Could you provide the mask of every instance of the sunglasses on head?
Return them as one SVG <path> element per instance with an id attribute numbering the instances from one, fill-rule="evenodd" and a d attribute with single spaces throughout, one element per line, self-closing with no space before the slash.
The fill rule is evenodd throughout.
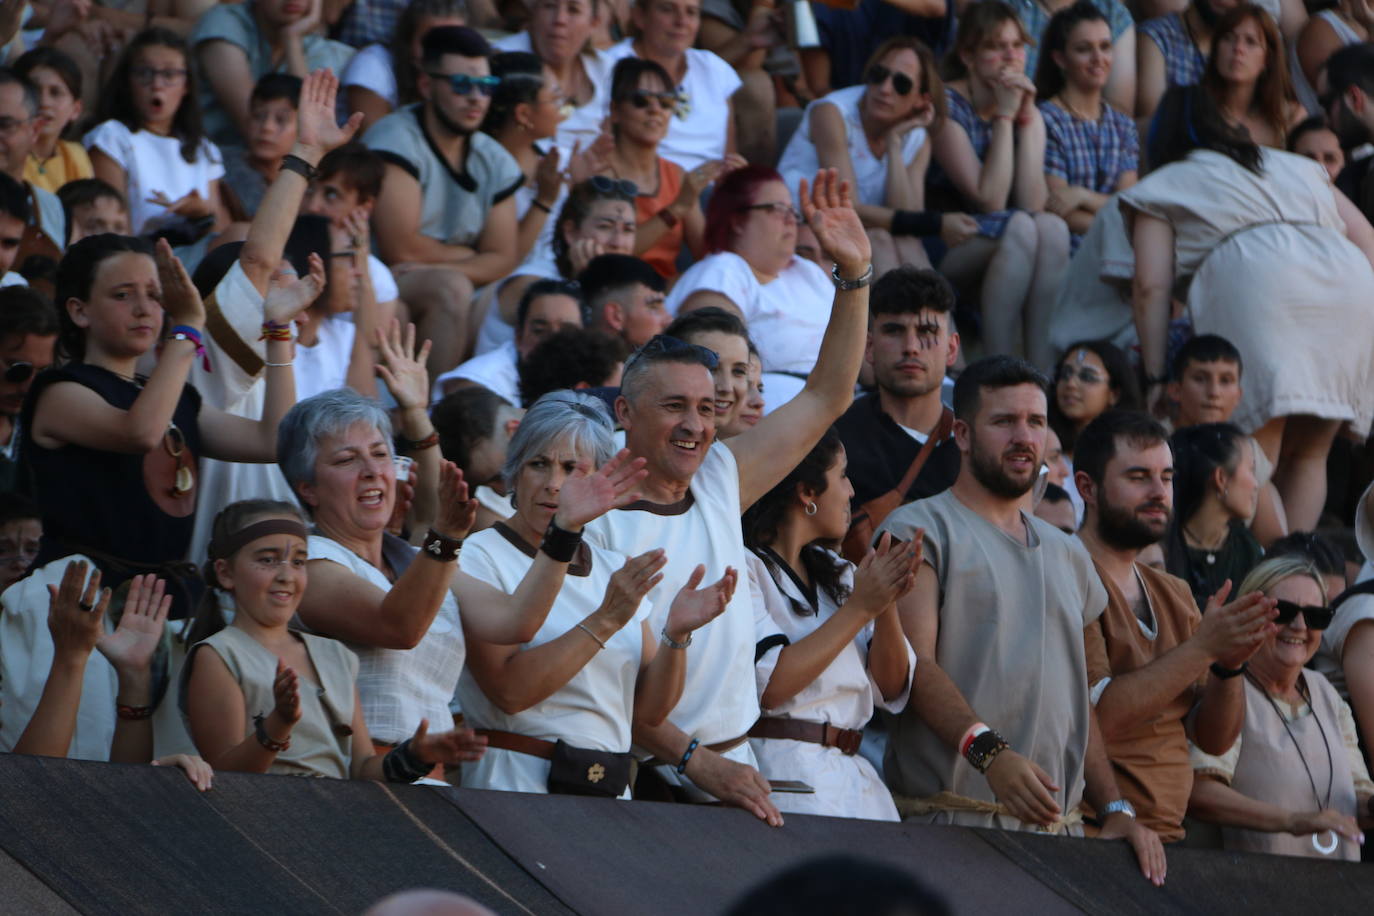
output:
<path id="1" fill-rule="evenodd" d="M 672 112 L 680 101 L 677 93 L 664 91 L 658 92 L 641 89 L 636 89 L 629 95 L 628 99 L 637 109 L 645 109 L 653 102 L 661 110 Z"/>
<path id="2" fill-rule="evenodd" d="M 914 88 L 914 81 L 909 75 L 893 71 L 883 66 L 875 64 L 868 69 L 866 76 L 866 81 L 869 85 L 878 86 L 882 84 L 890 77 L 892 81 L 893 90 L 899 95 L 904 96 L 908 95 Z"/>
<path id="3" fill-rule="evenodd" d="M 630 356 L 625 365 L 625 371 L 628 371 L 631 365 L 643 357 L 673 356 L 691 358 L 713 371 L 719 364 L 718 354 L 708 348 L 686 342 L 676 337 L 658 333 Z"/>
<path id="4" fill-rule="evenodd" d="M 21 384 L 33 376 L 35 368 L 31 362 L 17 361 L 6 366 L 3 373 L 4 381 L 11 384 Z"/>
<path id="5" fill-rule="evenodd" d="M 594 175 L 589 179 L 594 189 L 600 193 L 618 195 L 633 200 L 638 194 L 638 186 L 632 181 L 621 179 L 615 179 L 600 175 Z"/>
<path id="6" fill-rule="evenodd" d="M 466 74 L 449 74 L 429 73 L 431 78 L 448 84 L 452 91 L 459 95 L 469 95 L 475 88 L 482 96 L 490 96 L 497 85 L 501 84 L 501 78 L 494 76 L 473 76 Z"/>
<path id="7" fill-rule="evenodd" d="M 1325 630 L 1330 624 L 1335 613 L 1330 607 L 1299 605 L 1293 602 L 1278 598 L 1277 605 L 1278 613 L 1274 622 L 1281 626 L 1285 626 L 1293 622 L 1298 614 L 1302 613 L 1307 628 L 1313 630 Z"/>

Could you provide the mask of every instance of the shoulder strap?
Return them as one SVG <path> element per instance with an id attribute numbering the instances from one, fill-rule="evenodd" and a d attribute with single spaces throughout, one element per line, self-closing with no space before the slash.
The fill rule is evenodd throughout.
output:
<path id="1" fill-rule="evenodd" d="M 1357 583 L 1344 591 L 1333 600 L 1331 602 L 1330 607 L 1333 612 L 1341 606 L 1347 599 L 1360 595 L 1374 594 L 1374 577 Z"/>
<path id="2" fill-rule="evenodd" d="M 944 407 L 940 418 L 895 489 L 901 498 L 905 498 L 923 466 L 936 446 L 951 434 L 953 418 L 951 409 Z"/>

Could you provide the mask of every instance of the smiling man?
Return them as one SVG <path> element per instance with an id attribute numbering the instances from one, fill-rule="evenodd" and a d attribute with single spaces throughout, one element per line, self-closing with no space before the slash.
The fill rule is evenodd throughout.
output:
<path id="1" fill-rule="evenodd" d="M 1226 752 L 1240 733 L 1246 708 L 1241 674 L 1268 632 L 1274 602 L 1255 592 L 1223 606 L 1226 594 L 1218 594 L 1200 616 L 1187 582 L 1137 562 L 1140 552 L 1166 535 L 1172 515 L 1172 455 L 1163 426 L 1143 413 L 1110 410 L 1092 421 L 1080 435 L 1075 454 L 1075 480 L 1085 504 L 1085 519 L 1079 534 L 1109 595 L 1106 612 L 1085 630 L 1088 681 L 1109 758 L 1124 796 L 1135 806 L 1140 821 L 1169 842 L 1184 838 L 1182 823 L 1193 781 L 1188 742 L 1215 756 Z"/>

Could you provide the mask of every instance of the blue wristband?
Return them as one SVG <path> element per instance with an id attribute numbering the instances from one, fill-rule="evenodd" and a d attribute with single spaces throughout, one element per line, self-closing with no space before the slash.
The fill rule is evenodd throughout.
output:
<path id="1" fill-rule="evenodd" d="M 694 752 L 699 745 L 699 739 L 693 738 L 690 742 L 680 761 L 675 770 L 678 775 L 684 775 L 688 764 Z"/>

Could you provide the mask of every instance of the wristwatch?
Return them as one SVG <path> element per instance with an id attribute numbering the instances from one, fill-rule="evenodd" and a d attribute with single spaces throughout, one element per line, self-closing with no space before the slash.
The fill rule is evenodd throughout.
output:
<path id="1" fill-rule="evenodd" d="M 1109 803 L 1103 807 L 1099 813 L 1104 820 L 1107 816 L 1118 813 L 1124 813 L 1134 820 L 1138 817 L 1133 806 L 1126 798 L 1120 798 Z"/>
<path id="2" fill-rule="evenodd" d="M 833 265 L 831 273 L 833 282 L 838 290 L 854 290 L 867 286 L 872 282 L 874 275 L 873 265 L 870 263 L 867 269 L 860 277 L 853 279 L 842 278 L 839 273 L 838 264 Z"/>

